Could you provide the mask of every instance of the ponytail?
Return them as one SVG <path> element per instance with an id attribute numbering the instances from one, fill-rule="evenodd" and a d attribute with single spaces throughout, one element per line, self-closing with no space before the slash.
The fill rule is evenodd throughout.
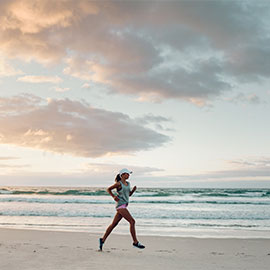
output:
<path id="1" fill-rule="evenodd" d="M 115 179 L 115 182 L 117 182 L 121 181 L 120 173 L 119 175 L 118 173 Z"/>

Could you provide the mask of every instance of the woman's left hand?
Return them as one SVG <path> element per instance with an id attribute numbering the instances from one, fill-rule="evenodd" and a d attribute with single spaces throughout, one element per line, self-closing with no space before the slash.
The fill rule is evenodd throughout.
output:
<path id="1" fill-rule="evenodd" d="M 132 192 L 131 190 L 129 196 L 133 196 L 131 195 L 136 191 L 137 187 L 135 185 L 132 190 Z"/>

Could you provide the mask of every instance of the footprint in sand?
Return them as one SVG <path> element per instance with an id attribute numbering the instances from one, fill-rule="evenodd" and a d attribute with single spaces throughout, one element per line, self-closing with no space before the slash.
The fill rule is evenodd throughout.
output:
<path id="1" fill-rule="evenodd" d="M 235 256 L 239 256 L 250 257 L 255 257 L 255 255 L 246 254 L 242 252 L 243 253 L 236 253 Z"/>
<path id="2" fill-rule="evenodd" d="M 216 255 L 224 255 L 224 253 L 212 252 L 209 254 Z"/>
<path id="3" fill-rule="evenodd" d="M 242 256 L 246 254 L 244 253 L 236 253 L 235 257 L 236 256 Z"/>
<path id="4" fill-rule="evenodd" d="M 105 253 L 110 253 L 110 251 L 106 251 L 96 250 L 96 252 Z"/>
<path id="5" fill-rule="evenodd" d="M 168 250 L 156 250 L 156 252 L 161 252 L 168 253 L 172 253 L 172 251 Z"/>

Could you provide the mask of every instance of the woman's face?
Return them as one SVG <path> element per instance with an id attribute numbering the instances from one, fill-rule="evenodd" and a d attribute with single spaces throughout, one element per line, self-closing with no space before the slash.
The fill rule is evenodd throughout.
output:
<path id="1" fill-rule="evenodd" d="M 129 174 L 127 173 L 123 173 L 121 176 L 121 178 L 126 179 L 128 179 L 129 178 Z"/>

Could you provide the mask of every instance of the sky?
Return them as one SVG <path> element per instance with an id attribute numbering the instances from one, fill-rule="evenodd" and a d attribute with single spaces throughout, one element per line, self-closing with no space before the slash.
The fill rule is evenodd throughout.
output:
<path id="1" fill-rule="evenodd" d="M 150 1 L 24 0 L 0 0 L 0 185 L 5 186 L 106 186 L 112 184 L 118 171 L 124 167 L 133 171 L 131 181 L 138 186 L 149 187 L 270 187 L 270 31 L 270 1 L 203 1 Z"/>

